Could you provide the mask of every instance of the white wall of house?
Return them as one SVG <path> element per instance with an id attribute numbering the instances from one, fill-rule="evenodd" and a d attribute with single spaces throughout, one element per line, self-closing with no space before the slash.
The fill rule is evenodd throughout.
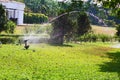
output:
<path id="1" fill-rule="evenodd" d="M 10 1 L 6 2 L 1 2 L 3 6 L 5 6 L 7 12 L 8 18 L 8 19 L 12 18 L 16 18 L 17 20 L 17 25 L 22 25 L 23 24 L 24 12 L 25 4 L 23 3 L 18 2 L 14 1 Z"/>

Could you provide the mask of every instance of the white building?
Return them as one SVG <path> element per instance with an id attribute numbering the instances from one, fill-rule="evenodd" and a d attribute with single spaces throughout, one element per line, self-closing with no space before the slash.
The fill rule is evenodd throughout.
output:
<path id="1" fill-rule="evenodd" d="M 22 25 L 23 24 L 24 12 L 25 4 L 20 2 L 18 2 L 11 0 L 0 0 L 0 2 L 5 8 L 8 18 L 9 19 L 10 19 L 16 22 L 18 26 L 19 25 Z"/>

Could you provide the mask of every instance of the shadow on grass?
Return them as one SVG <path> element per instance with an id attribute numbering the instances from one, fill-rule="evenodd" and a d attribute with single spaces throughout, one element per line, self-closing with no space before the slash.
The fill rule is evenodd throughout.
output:
<path id="1" fill-rule="evenodd" d="M 98 66 L 100 66 L 100 71 L 103 72 L 117 72 L 119 76 L 120 79 L 120 52 L 110 52 L 106 54 L 109 56 L 107 57 L 111 59 L 111 61 L 109 62 L 104 62 L 104 64 Z"/>
<path id="2" fill-rule="evenodd" d="M 49 42 L 49 45 L 54 46 L 66 47 L 74 47 L 72 45 L 66 44 L 61 44 L 63 45 L 59 44 L 50 44 Z"/>

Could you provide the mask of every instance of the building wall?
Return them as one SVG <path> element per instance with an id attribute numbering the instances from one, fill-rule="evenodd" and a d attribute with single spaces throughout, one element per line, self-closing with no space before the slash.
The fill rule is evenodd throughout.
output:
<path id="1" fill-rule="evenodd" d="M 16 21 L 17 25 L 22 25 L 23 24 L 24 12 L 25 4 L 18 2 L 12 1 L 8 1 L 10 2 L 2 2 L 2 5 L 4 5 L 6 9 L 8 17 L 8 19 L 11 19 L 12 18 L 17 20 L 17 23 Z"/>

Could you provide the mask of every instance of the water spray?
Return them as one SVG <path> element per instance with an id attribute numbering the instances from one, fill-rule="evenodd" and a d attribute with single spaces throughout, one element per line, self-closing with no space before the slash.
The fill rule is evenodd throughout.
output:
<path id="1" fill-rule="evenodd" d="M 99 18 L 99 17 L 95 15 L 92 13 L 86 11 L 86 14 L 93 17 L 98 20 L 98 23 L 103 23 L 103 26 L 107 26 L 107 24 L 105 24 L 104 20 Z M 70 11 L 72 12 L 67 12 L 60 15 L 56 17 L 49 21 L 49 23 L 51 23 L 57 19 L 63 16 L 69 14 L 82 12 L 80 11 Z"/>

